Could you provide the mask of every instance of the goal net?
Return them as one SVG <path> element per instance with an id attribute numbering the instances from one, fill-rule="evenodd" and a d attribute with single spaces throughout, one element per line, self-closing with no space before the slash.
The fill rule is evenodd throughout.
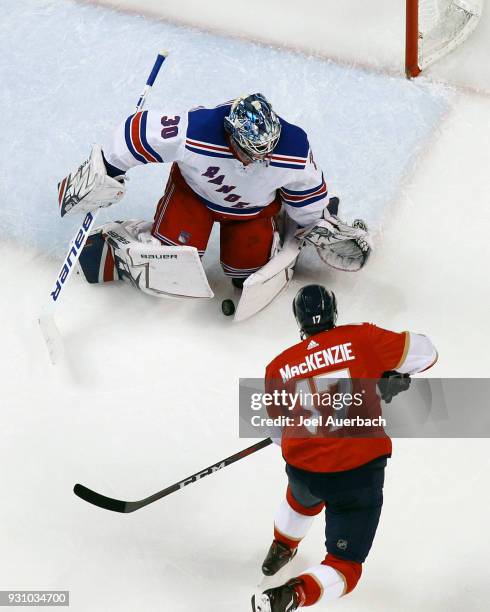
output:
<path id="1" fill-rule="evenodd" d="M 407 0 L 407 29 L 406 52 L 406 68 L 407 76 L 416 76 L 424 69 L 463 43 L 475 28 L 481 16 L 483 0 Z"/>

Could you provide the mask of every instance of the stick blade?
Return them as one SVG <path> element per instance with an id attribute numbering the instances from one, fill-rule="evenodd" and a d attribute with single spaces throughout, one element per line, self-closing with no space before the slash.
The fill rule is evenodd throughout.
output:
<path id="1" fill-rule="evenodd" d="M 47 347 L 51 363 L 54 365 L 60 361 L 64 352 L 64 343 L 60 332 L 54 320 L 53 314 L 49 313 L 42 313 L 39 317 L 38 322 Z"/>
<path id="2" fill-rule="evenodd" d="M 82 485 L 77 483 L 74 487 L 73 491 L 77 496 L 91 504 L 101 508 L 115 512 L 124 513 L 132 512 L 131 504 L 127 502 L 107 497 L 96 492 Z"/>

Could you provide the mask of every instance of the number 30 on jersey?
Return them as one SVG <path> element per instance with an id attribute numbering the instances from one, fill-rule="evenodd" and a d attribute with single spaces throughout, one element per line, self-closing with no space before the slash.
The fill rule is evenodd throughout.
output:
<path id="1" fill-rule="evenodd" d="M 178 125 L 180 122 L 180 116 L 172 116 L 174 117 L 163 116 L 161 120 L 161 125 L 162 123 L 163 128 L 161 132 L 162 139 L 167 139 L 172 138 L 178 135 Z"/>

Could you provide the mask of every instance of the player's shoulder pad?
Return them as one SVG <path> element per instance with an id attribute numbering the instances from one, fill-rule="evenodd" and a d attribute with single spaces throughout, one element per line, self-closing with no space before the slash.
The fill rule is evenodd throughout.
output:
<path id="1" fill-rule="evenodd" d="M 303 169 L 306 165 L 308 159 L 309 149 L 309 142 L 306 132 L 300 127 L 290 123 L 280 117 L 279 118 L 281 125 L 281 136 L 271 156 L 270 166 L 297 169 Z"/>
<path id="2" fill-rule="evenodd" d="M 196 107 L 190 110 L 188 114 L 188 123 L 186 139 L 186 148 L 196 153 L 217 157 L 221 157 L 232 158 L 233 156 L 226 140 L 226 133 L 224 129 L 224 118 L 229 112 L 232 103 L 226 103 L 213 108 Z"/>

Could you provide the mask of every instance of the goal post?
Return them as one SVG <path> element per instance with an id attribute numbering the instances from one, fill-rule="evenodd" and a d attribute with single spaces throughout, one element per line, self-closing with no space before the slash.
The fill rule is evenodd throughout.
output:
<path id="1" fill-rule="evenodd" d="M 483 0 L 406 0 L 406 73 L 409 78 L 416 77 L 427 67 L 449 53 L 465 41 L 476 27 L 481 16 Z"/>

